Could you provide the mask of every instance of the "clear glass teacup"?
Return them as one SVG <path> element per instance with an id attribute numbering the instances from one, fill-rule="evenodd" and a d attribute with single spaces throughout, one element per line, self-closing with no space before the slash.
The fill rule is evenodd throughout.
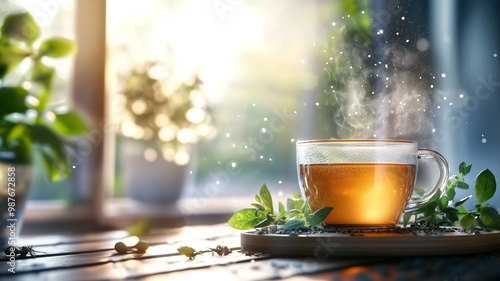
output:
<path id="1" fill-rule="evenodd" d="M 298 178 L 303 196 L 310 198 L 309 202 L 313 211 L 325 207 L 333 207 L 333 210 L 323 223 L 329 226 L 358 227 L 392 227 L 397 224 L 403 212 L 415 210 L 427 202 L 440 188 L 444 190 L 449 176 L 449 167 L 443 156 L 433 150 L 419 149 L 417 143 L 412 141 L 388 140 L 306 140 L 296 142 Z M 417 163 L 420 158 L 433 159 L 437 164 L 440 175 L 436 185 L 421 197 L 411 197 L 416 183 Z"/>

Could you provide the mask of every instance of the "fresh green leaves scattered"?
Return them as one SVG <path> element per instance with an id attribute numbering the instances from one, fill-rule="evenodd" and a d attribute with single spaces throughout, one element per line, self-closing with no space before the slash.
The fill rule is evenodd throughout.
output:
<path id="1" fill-rule="evenodd" d="M 85 121 L 76 111 L 54 112 L 46 107 L 51 97 L 52 87 L 56 78 L 55 70 L 42 62 L 44 57 L 59 58 L 74 54 L 77 49 L 76 43 L 67 39 L 57 37 L 44 40 L 37 49 L 34 43 L 40 36 L 40 30 L 30 13 L 17 13 L 6 16 L 0 30 L 0 99 L 7 102 L 0 104 L 0 151 L 6 151 L 14 154 L 16 163 L 27 164 L 32 162 L 33 152 L 40 154 L 45 165 L 49 179 L 55 181 L 67 177 L 69 173 L 69 164 L 66 155 L 66 144 L 63 137 L 83 135 L 87 133 L 89 129 Z M 6 85 L 4 78 L 15 69 L 23 60 L 30 60 L 31 67 L 24 76 L 27 81 L 21 80 L 18 85 Z M 33 87 L 25 87 L 24 82 L 30 82 Z"/>
<path id="2" fill-rule="evenodd" d="M 272 227 L 281 230 L 293 230 L 305 227 L 315 226 L 319 225 L 323 222 L 333 209 L 332 207 L 325 207 L 313 212 L 309 204 L 309 197 L 304 200 L 295 191 L 292 198 L 287 198 L 287 209 L 282 202 L 278 202 L 278 213 L 273 207 L 273 202 L 271 194 L 265 183 L 263 184 L 258 195 L 254 196 L 257 203 L 250 204 L 255 208 L 248 208 L 237 211 L 230 219 L 227 223 L 232 227 L 239 230 L 245 230 L 255 228 Z"/>
<path id="3" fill-rule="evenodd" d="M 465 229 L 473 229 L 479 226 L 480 227 L 500 230 L 500 216 L 497 210 L 485 202 L 494 196 L 496 189 L 496 181 L 494 176 L 491 171 L 487 169 L 480 172 L 475 179 L 474 192 L 475 197 L 479 203 L 474 204 L 474 209 L 470 211 L 466 210 L 463 205 L 468 200 L 474 196 L 470 195 L 458 200 L 455 200 L 456 188 L 463 189 L 469 189 L 469 185 L 465 182 L 465 176 L 470 173 L 472 165 L 462 162 L 459 166 L 459 173 L 454 175 L 447 185 L 444 191 L 439 190 L 429 201 L 416 211 L 403 214 L 403 222 L 405 226 L 409 223 L 411 216 L 415 216 L 415 222 L 423 222 L 428 225 L 438 226 L 459 224 Z"/>

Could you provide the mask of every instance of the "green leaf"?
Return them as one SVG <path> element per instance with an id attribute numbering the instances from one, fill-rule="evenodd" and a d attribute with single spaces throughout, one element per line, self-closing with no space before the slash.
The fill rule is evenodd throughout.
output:
<path id="1" fill-rule="evenodd" d="M 448 198 L 445 196 L 443 196 L 443 198 L 442 196 L 438 202 L 438 206 L 440 210 L 442 210 L 448 206 Z"/>
<path id="2" fill-rule="evenodd" d="M 293 219 L 289 219 L 285 224 L 281 225 L 278 226 L 278 229 L 288 230 L 292 230 L 300 228 L 304 226 L 305 222 L 296 218 L 291 218 Z"/>
<path id="3" fill-rule="evenodd" d="M 302 199 L 287 198 L 287 210 L 289 211 L 293 209 L 301 209 L 304 202 Z"/>
<path id="4" fill-rule="evenodd" d="M 252 203 L 251 205 L 259 210 L 264 211 L 265 211 L 265 207 L 263 205 L 256 203 Z"/>
<path id="5" fill-rule="evenodd" d="M 500 223 L 500 216 L 498 212 L 495 208 L 491 207 L 483 207 L 482 209 L 481 207 L 480 215 L 481 221 L 487 226 L 491 224 L 492 222 L 497 221 Z"/>
<path id="6" fill-rule="evenodd" d="M 33 143 L 39 146 L 42 151 L 42 155 L 49 173 L 49 180 L 56 181 L 65 178 L 69 175 L 69 165 L 66 156 L 65 145 L 62 139 L 50 129 L 42 125 L 37 124 L 30 126 L 30 137 L 33 141 Z"/>
<path id="7" fill-rule="evenodd" d="M 413 214 L 412 212 L 407 212 L 403 214 L 403 224 L 405 228 L 407 226 L 410 219 Z"/>
<path id="8" fill-rule="evenodd" d="M 89 132 L 89 128 L 87 124 L 78 112 L 72 110 L 65 113 L 59 114 L 55 114 L 56 118 L 53 124 L 53 129 L 58 133 L 65 136 L 72 136 L 83 135 Z"/>
<path id="9" fill-rule="evenodd" d="M 459 214 L 461 215 L 468 214 L 468 212 L 463 205 L 461 205 L 457 207 L 458 213 Z"/>
<path id="10" fill-rule="evenodd" d="M 266 184 L 264 183 L 261 188 L 260 191 L 260 196 L 262 200 L 265 207 L 266 207 L 268 212 L 272 213 L 273 211 L 273 206 L 272 197 L 268 189 Z"/>
<path id="11" fill-rule="evenodd" d="M 302 197 L 298 194 L 296 192 L 292 192 L 292 194 L 293 198 L 300 199 L 302 199 Z"/>
<path id="12" fill-rule="evenodd" d="M 302 214 L 302 212 L 300 210 L 296 209 L 292 209 L 287 212 L 290 214 Z"/>
<path id="13" fill-rule="evenodd" d="M 465 170 L 465 173 L 463 174 L 464 176 L 468 174 L 469 173 L 470 173 L 472 165 L 473 164 L 469 164 L 469 166 L 468 164 Z"/>
<path id="14" fill-rule="evenodd" d="M 285 207 L 282 202 L 280 202 L 278 203 L 279 209 L 279 215 L 281 216 L 286 215 L 286 211 Z"/>
<path id="15" fill-rule="evenodd" d="M 61 162 L 61 160 L 56 157 L 53 152 L 45 148 L 41 148 L 40 150 L 45 169 L 47 173 L 48 177 L 50 181 L 55 182 L 59 181 L 65 178 L 69 175 L 69 169 L 66 164 Z"/>
<path id="16" fill-rule="evenodd" d="M 256 202 L 261 203 L 262 203 L 262 202 L 259 196 L 257 195 L 255 195 L 255 198 Z"/>
<path id="17" fill-rule="evenodd" d="M 266 227 L 272 224 L 275 220 L 269 216 L 267 216 L 266 219 L 260 222 L 256 225 L 255 224 L 254 228 L 261 228 Z"/>
<path id="18" fill-rule="evenodd" d="M 51 89 L 53 81 L 55 71 L 51 68 L 42 63 L 41 60 L 35 60 L 33 66 L 31 73 L 31 80 L 39 84 L 47 91 Z"/>
<path id="19" fill-rule="evenodd" d="M 71 40 L 63 38 L 51 38 L 41 43 L 38 56 L 40 57 L 45 56 L 56 58 L 64 57 L 75 53 L 77 49 L 77 45 Z"/>
<path id="20" fill-rule="evenodd" d="M 466 183 L 462 181 L 456 181 L 455 183 L 457 184 L 455 185 L 457 188 L 464 189 L 469 189 L 469 185 Z"/>
<path id="21" fill-rule="evenodd" d="M 25 104 L 25 98 L 29 95 L 28 91 L 23 88 L 19 87 L 0 87 L 0 99 L 3 101 L 10 101 L 8 102 L 0 102 L 0 118 L 8 114 L 16 112 L 23 113 L 29 108 Z"/>
<path id="22" fill-rule="evenodd" d="M 477 224 L 476 220 L 472 215 L 468 214 L 464 216 L 460 221 L 461 226 L 465 229 L 469 229 L 468 230 L 476 228 Z"/>
<path id="23" fill-rule="evenodd" d="M 417 186 L 415 187 L 415 191 L 418 195 L 422 196 L 425 195 L 426 191 L 421 187 Z"/>
<path id="24" fill-rule="evenodd" d="M 228 224 L 232 227 L 239 230 L 246 230 L 254 228 L 254 226 L 266 219 L 266 215 L 261 212 L 260 211 L 256 217 L 255 210 L 256 209 L 250 208 L 245 208 L 247 209 L 243 209 L 239 210 L 229 219 Z"/>
<path id="25" fill-rule="evenodd" d="M 24 13 L 13 14 L 6 17 L 3 24 L 1 28 L 2 37 L 8 37 L 12 38 L 16 40 L 23 41 L 30 45 L 40 36 L 40 31 L 36 23 L 33 18 L 28 12 Z"/>
<path id="26" fill-rule="evenodd" d="M 198 253 L 193 248 L 186 246 L 184 246 L 177 249 L 177 251 L 181 254 L 189 258 L 190 259 L 194 259 L 195 257 Z"/>
<path id="27" fill-rule="evenodd" d="M 454 196 L 455 198 L 456 193 L 454 188 L 449 188 L 446 190 L 446 194 L 449 199 L 449 200 L 453 200 Z"/>
<path id="28" fill-rule="evenodd" d="M 447 207 L 442 210 L 444 213 L 451 214 L 457 214 L 459 211 L 456 209 L 451 207 Z"/>
<path id="29" fill-rule="evenodd" d="M 466 164 L 465 162 L 461 162 L 459 165 L 459 172 L 461 175 L 465 175 L 466 173 Z"/>
<path id="30" fill-rule="evenodd" d="M 491 198 L 492 198 L 495 193 L 496 189 L 496 181 L 494 176 L 490 170 L 486 169 L 487 170 L 484 170 L 477 176 L 475 184 L 475 195 L 479 203 L 483 203 Z"/>
<path id="31" fill-rule="evenodd" d="M 455 208 L 456 207 L 460 206 L 464 203 L 473 196 L 471 195 L 469 196 L 468 196 L 464 198 L 463 198 L 454 204 Z"/>
<path id="32" fill-rule="evenodd" d="M 449 221 L 452 224 L 457 221 L 459 220 L 457 219 L 459 219 L 457 214 L 455 213 L 446 213 L 445 216 Z"/>
<path id="33" fill-rule="evenodd" d="M 333 209 L 333 207 L 324 207 L 320 209 L 319 209 L 313 213 L 310 217 L 307 218 L 307 224 L 313 226 L 321 224 L 325 219 L 326 219 Z"/>
<path id="34" fill-rule="evenodd" d="M 27 57 L 31 54 L 29 52 L 21 48 L 15 44 L 13 44 L 7 40 L 0 40 L 0 80 L 4 77 L 14 69 L 20 63 Z"/>
<path id="35" fill-rule="evenodd" d="M 25 124 L 18 124 L 14 126 L 7 135 L 6 139 L 7 143 L 11 143 L 21 138 L 30 132 Z"/>
<path id="36" fill-rule="evenodd" d="M 438 206 L 438 202 L 436 201 L 429 201 L 426 206 L 424 212 L 424 216 L 428 217 L 429 216 L 433 215 L 435 212 L 436 207 Z"/>

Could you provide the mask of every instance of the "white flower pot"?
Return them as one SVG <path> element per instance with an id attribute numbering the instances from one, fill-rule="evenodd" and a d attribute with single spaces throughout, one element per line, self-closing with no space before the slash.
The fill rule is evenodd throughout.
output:
<path id="1" fill-rule="evenodd" d="M 23 222 L 23 216 L 29 191 L 34 177 L 34 170 L 32 165 L 13 164 L 7 159 L 0 158 L 0 244 L 0 249 L 4 250 L 8 246 L 18 246 L 17 241 L 19 237 Z"/>
<path id="2" fill-rule="evenodd" d="M 177 201 L 181 196 L 184 189 L 187 184 L 187 179 L 189 175 L 190 164 L 179 166 L 172 162 L 166 161 L 162 156 L 162 152 L 156 147 L 147 142 L 128 139 L 122 139 L 121 147 L 122 149 L 122 161 L 121 165 L 126 192 L 129 198 L 134 199 L 138 201 L 152 203 L 172 203 Z M 144 156 L 144 152 L 147 148 L 155 150 L 157 157 L 152 161 L 147 161 Z"/>

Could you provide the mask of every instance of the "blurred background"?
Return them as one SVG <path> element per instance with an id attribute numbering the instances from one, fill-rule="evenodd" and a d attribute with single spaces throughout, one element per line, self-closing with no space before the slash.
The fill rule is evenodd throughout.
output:
<path id="1" fill-rule="evenodd" d="M 420 147 L 434 149 L 443 154 L 450 164 L 451 174 L 458 173 L 459 162 L 472 163 L 472 171 L 466 180 L 472 185 L 476 174 L 487 168 L 500 177 L 500 63 L 499 1 L 384 1 L 350 0 L 328 1 L 161 0 L 133 1 L 129 0 L 85 1 L 68 0 L 20 1 L 0 0 L 0 19 L 15 11 L 29 11 L 42 29 L 43 36 L 61 36 L 77 40 L 79 51 L 75 58 L 61 60 L 53 64 L 58 74 L 52 106 L 70 105 L 84 111 L 92 126 L 91 134 L 71 141 L 75 149 L 68 156 L 74 167 L 71 178 L 57 183 L 49 183 L 43 173 L 39 173 L 30 195 L 27 214 L 27 227 L 83 221 L 91 224 L 112 223 L 123 226 L 143 218 L 161 218 L 166 225 L 196 223 L 199 217 L 218 215 L 223 222 L 230 213 L 248 204 L 264 182 L 278 200 L 285 200 L 298 188 L 295 161 L 295 141 L 302 139 L 354 138 L 369 139 L 405 139 L 418 141 Z M 490 203 L 500 207 L 500 197 L 498 193 Z M 455 198 L 459 199 L 472 192 L 460 190 Z M 420 178 L 426 178 L 427 167 L 423 167 Z M 164 220 L 176 217 L 179 221 Z"/>

